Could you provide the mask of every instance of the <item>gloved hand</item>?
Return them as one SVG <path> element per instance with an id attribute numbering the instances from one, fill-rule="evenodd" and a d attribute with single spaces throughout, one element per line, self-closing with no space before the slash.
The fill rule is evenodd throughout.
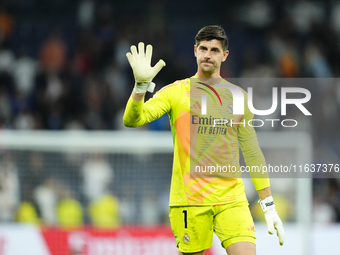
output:
<path id="1" fill-rule="evenodd" d="M 163 60 L 159 60 L 157 64 L 153 67 L 151 67 L 152 47 L 151 45 L 147 45 L 145 54 L 144 47 L 144 43 L 140 42 L 138 45 L 138 54 L 136 46 L 131 46 L 131 54 L 129 51 L 126 55 L 134 74 L 135 81 L 135 85 L 134 90 L 138 93 L 145 93 L 146 91 L 153 92 L 154 88 L 155 88 L 155 84 L 151 82 L 152 80 L 157 74 L 165 65 L 165 63 Z"/>
<path id="2" fill-rule="evenodd" d="M 272 195 L 262 200 L 258 200 L 265 214 L 265 219 L 267 223 L 268 233 L 272 235 L 275 231 L 274 229 L 278 230 L 277 231 L 277 237 L 278 235 L 280 245 L 283 245 L 285 236 L 285 234 L 282 222 L 278 215 L 277 211 L 276 210 Z"/>

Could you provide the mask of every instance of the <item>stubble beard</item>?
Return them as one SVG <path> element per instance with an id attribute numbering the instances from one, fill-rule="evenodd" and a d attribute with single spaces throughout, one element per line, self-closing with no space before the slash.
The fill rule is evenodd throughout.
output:
<path id="1" fill-rule="evenodd" d="M 215 72 L 217 69 L 216 63 L 212 62 L 209 63 L 213 64 L 209 67 L 203 66 L 204 65 L 204 61 L 201 61 L 199 66 L 201 70 L 203 73 L 207 73 L 211 74 Z"/>

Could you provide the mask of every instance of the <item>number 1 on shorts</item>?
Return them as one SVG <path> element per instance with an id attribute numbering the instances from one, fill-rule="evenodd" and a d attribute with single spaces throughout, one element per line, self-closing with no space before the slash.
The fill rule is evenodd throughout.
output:
<path id="1" fill-rule="evenodd" d="M 184 216 L 184 228 L 187 228 L 187 210 L 183 210 Z"/>

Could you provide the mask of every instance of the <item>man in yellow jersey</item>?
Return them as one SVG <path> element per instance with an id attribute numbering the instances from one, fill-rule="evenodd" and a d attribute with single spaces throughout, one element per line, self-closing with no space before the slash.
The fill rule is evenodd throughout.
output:
<path id="1" fill-rule="evenodd" d="M 229 53 L 227 36 L 223 28 L 219 26 L 206 26 L 199 31 L 195 38 L 194 53 L 197 60 L 198 69 L 196 75 L 188 79 L 181 80 L 164 87 L 155 94 L 153 98 L 144 103 L 144 98 L 146 91 L 153 92 L 155 84 L 151 81 L 166 64 L 161 59 L 154 67 L 150 67 L 152 52 L 152 46 L 148 45 L 145 51 L 143 42 L 138 44 L 138 53 L 136 46 L 132 46 L 127 56 L 135 77 L 135 86 L 127 104 L 123 120 L 126 127 L 137 127 L 148 123 L 160 117 L 165 113 L 169 115 L 174 145 L 174 157 L 170 196 L 170 206 L 169 215 L 173 232 L 176 239 L 179 254 L 186 254 L 203 255 L 205 250 L 212 246 L 212 235 L 214 231 L 229 255 L 256 255 L 255 242 L 255 230 L 245 194 L 242 178 L 224 178 L 217 176 L 206 178 L 202 176 L 191 175 L 193 154 L 189 150 L 196 150 L 198 141 L 201 141 L 204 146 L 209 148 L 210 153 L 202 153 L 206 156 L 199 160 L 200 167 L 213 162 L 222 163 L 240 169 L 238 143 L 240 144 L 247 166 L 264 166 L 266 163 L 257 141 L 256 133 L 252 126 L 246 125 L 240 125 L 226 126 L 222 129 L 208 133 L 198 130 L 199 117 L 194 114 L 194 106 L 190 99 L 190 82 L 194 79 L 205 81 L 209 79 L 223 80 L 220 75 L 221 63 L 225 61 Z M 282 223 L 275 209 L 268 178 L 257 178 L 251 175 L 255 187 L 260 197 L 260 203 L 265 214 L 269 233 L 273 234 L 276 228 L 280 244 L 283 244 L 285 235 Z M 230 115 L 232 120 L 238 123 L 248 123 L 253 117 L 245 99 L 244 115 Z M 223 93 L 224 99 L 232 100 L 231 94 Z M 242 90 L 243 95 L 247 97 L 246 92 Z M 205 124 L 210 124 L 207 117 Z M 204 125 L 200 128 L 206 129 Z"/>

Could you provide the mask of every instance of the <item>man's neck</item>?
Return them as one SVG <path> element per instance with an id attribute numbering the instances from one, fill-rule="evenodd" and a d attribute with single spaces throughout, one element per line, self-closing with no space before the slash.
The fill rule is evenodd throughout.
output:
<path id="1" fill-rule="evenodd" d="M 202 79 L 217 78 L 221 78 L 220 74 L 218 73 L 220 72 L 209 73 L 203 72 L 199 69 L 198 68 L 197 74 L 197 78 Z"/>

